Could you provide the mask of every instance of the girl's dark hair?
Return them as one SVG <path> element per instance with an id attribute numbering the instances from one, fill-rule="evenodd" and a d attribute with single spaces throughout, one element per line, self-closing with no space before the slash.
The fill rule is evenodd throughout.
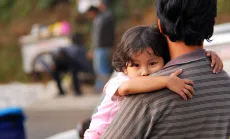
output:
<path id="1" fill-rule="evenodd" d="M 163 33 L 167 35 L 172 42 L 181 41 L 185 43 L 187 45 L 197 45 L 201 46 L 205 38 L 208 42 L 213 33 L 213 27 L 215 23 L 215 19 L 217 12 L 217 0 L 155 0 L 156 6 L 157 15 L 160 20 L 160 23 Z"/>
<path id="2" fill-rule="evenodd" d="M 165 64 L 166 63 L 170 60 L 170 59 L 168 47 L 166 38 L 160 33 L 158 28 L 154 27 L 144 26 L 136 26 L 126 31 L 122 37 L 121 41 L 117 47 L 113 55 L 112 62 L 112 64 L 116 71 L 121 72 L 123 72 L 126 67 L 127 67 L 127 63 L 132 62 L 132 55 L 137 52 L 141 52 L 142 53 L 145 49 L 149 47 L 153 49 L 154 54 L 163 58 Z"/>

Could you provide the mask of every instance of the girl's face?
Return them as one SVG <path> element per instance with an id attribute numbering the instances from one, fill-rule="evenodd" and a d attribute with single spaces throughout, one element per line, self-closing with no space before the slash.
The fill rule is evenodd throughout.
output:
<path id="1" fill-rule="evenodd" d="M 128 77 L 133 78 L 143 76 L 147 76 L 163 68 L 164 64 L 163 58 L 155 55 L 150 47 L 149 47 L 142 52 L 143 53 L 138 53 L 138 52 L 132 55 L 132 57 L 133 63 L 127 63 L 127 67 L 124 71 L 124 72 Z"/>

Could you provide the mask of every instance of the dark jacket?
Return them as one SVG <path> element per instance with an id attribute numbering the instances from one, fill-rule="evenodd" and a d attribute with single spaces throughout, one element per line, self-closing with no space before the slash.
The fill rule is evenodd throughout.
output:
<path id="1" fill-rule="evenodd" d="M 115 37 L 115 18 L 111 11 L 107 10 L 103 12 L 98 14 L 94 20 L 93 23 L 92 41 L 92 47 L 96 48 L 99 47 L 112 47 L 114 45 Z"/>

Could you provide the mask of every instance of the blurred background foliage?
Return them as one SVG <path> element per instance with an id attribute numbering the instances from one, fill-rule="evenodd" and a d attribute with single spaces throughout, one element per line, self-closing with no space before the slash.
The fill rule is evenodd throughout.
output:
<path id="1" fill-rule="evenodd" d="M 35 11 L 33 10 L 38 10 L 51 9 L 55 7 L 58 3 L 67 3 L 71 4 L 75 6 L 76 4 L 76 0 L 1 0 L 0 3 L 0 22 L 2 23 L 11 21 L 15 18 L 25 16 L 31 12 Z M 145 8 L 150 5 L 153 5 L 153 0 L 143 0 L 138 2 L 133 2 L 130 0 L 123 1 L 121 0 L 116 0 L 115 2 L 114 0 L 113 8 L 116 13 L 117 17 L 121 18 L 121 19 L 125 17 L 126 16 L 130 15 L 131 12 L 132 14 L 133 9 L 138 9 Z"/>
<path id="2" fill-rule="evenodd" d="M 218 12 L 221 12 L 219 13 L 224 12 L 230 12 L 230 1 L 228 0 L 217 0 L 218 4 Z"/>
<path id="3" fill-rule="evenodd" d="M 44 24 L 52 24 L 58 21 L 65 20 L 71 22 L 72 27 L 74 31 L 80 31 L 84 32 L 90 36 L 90 22 L 85 22 L 84 19 L 85 16 L 77 13 L 76 4 L 77 0 L 0 0 L 0 64 L 1 65 L 0 72 L 0 83 L 4 83 L 12 81 L 18 81 L 27 82 L 31 80 L 29 76 L 24 73 L 22 69 L 22 65 L 21 54 L 18 39 L 20 36 L 28 34 L 30 30 L 32 25 L 37 23 Z M 145 0 L 137 1 L 133 2 L 133 0 L 114 0 L 113 6 L 112 8 L 117 17 L 117 29 L 118 35 L 123 33 L 123 31 L 133 25 L 141 23 L 151 23 L 155 21 L 154 4 L 154 0 Z M 230 0 L 218 0 L 218 14 L 217 23 L 230 22 L 229 14 L 230 10 Z M 87 41 L 87 45 L 90 45 L 90 41 Z"/>
<path id="4" fill-rule="evenodd" d="M 76 5 L 76 0 L 1 0 L 0 3 L 0 21 L 1 23 L 8 22 L 10 21 L 16 17 L 20 17 L 25 16 L 29 13 L 37 9 L 42 10 L 47 9 L 54 8 L 56 4 L 61 3 L 68 3 L 74 5 Z M 153 6 L 154 0 L 143 0 L 134 2 L 131 0 L 115 0 L 114 3 L 113 8 L 118 18 L 121 19 L 129 15 L 136 9 L 139 10 L 148 7 Z M 218 12 L 228 12 L 230 11 L 229 4 L 230 6 L 230 1 L 228 0 L 217 0 L 218 2 Z"/>

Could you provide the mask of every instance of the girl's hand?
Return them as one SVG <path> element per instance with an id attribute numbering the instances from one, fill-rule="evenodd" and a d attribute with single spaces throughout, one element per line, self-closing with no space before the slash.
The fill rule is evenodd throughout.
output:
<path id="1" fill-rule="evenodd" d="M 206 54 L 207 57 L 211 57 L 211 67 L 213 67 L 213 73 L 217 73 L 222 71 L 223 69 L 223 63 L 219 56 L 217 55 L 218 54 L 212 51 L 207 51 Z"/>
<path id="2" fill-rule="evenodd" d="M 182 73 L 182 69 L 181 69 L 179 70 L 178 70 L 170 75 L 169 78 L 167 85 L 167 88 L 183 97 L 184 100 L 187 100 L 187 97 L 192 98 L 193 94 L 194 94 L 194 90 L 192 86 L 194 85 L 193 81 L 185 79 L 181 79 L 177 76 L 180 75 Z"/>

